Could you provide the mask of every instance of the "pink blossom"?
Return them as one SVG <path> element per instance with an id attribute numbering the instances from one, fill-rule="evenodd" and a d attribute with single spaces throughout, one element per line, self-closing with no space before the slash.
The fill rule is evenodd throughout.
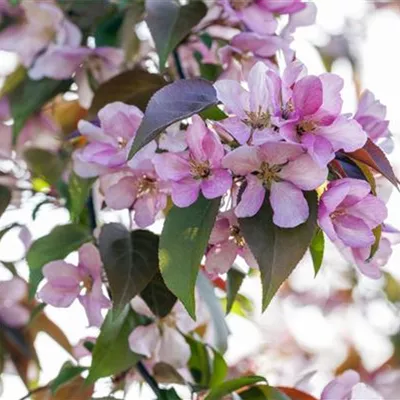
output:
<path id="1" fill-rule="evenodd" d="M 379 139 L 389 137 L 388 125 L 389 127 L 389 121 L 385 120 L 386 114 L 386 107 L 377 100 L 372 92 L 366 90 L 362 95 L 360 99 L 357 111 L 354 118 L 362 127 L 372 141 L 377 142 Z"/>
<path id="2" fill-rule="evenodd" d="M 102 272 L 102 264 L 99 252 L 93 244 L 85 243 L 79 250 L 79 262 L 77 267 L 62 260 L 53 261 L 47 264 L 43 268 L 43 274 L 48 281 L 38 293 L 39 298 L 45 302 L 54 306 L 63 308 L 68 307 L 77 299 L 80 301 L 86 312 L 90 326 L 101 326 L 103 319 L 101 313 L 101 309 L 111 307 L 111 301 L 103 295 L 101 274 Z"/>
<path id="3" fill-rule="evenodd" d="M 288 0 L 276 2 L 269 0 L 219 0 L 219 4 L 222 6 L 226 19 L 233 23 L 241 22 L 246 26 L 247 30 L 259 33 L 265 35 L 272 34 L 276 31 L 277 23 L 274 14 L 290 14 L 298 12 L 305 8 L 305 4 L 300 0 Z"/>
<path id="4" fill-rule="evenodd" d="M 196 328 L 201 323 L 193 321 L 184 308 L 182 304 L 178 302 L 167 316 L 163 318 L 156 318 L 144 302 L 140 298 L 136 297 L 131 302 L 133 309 L 138 313 L 154 320 L 150 325 L 136 327 L 129 336 L 129 344 L 132 351 L 152 359 L 156 362 L 165 362 L 176 368 L 180 368 L 185 367 L 190 357 L 190 347 L 182 334 L 188 333 Z"/>
<path id="5" fill-rule="evenodd" d="M 206 198 L 211 199 L 221 196 L 227 192 L 232 184 L 232 179 L 230 173 L 222 167 L 221 162 L 224 155 L 224 149 L 217 135 L 208 129 L 206 125 L 199 116 L 194 116 L 191 123 L 186 132 L 186 139 L 189 150 L 181 153 L 167 153 L 159 154 L 154 157 L 154 164 L 157 173 L 162 180 L 171 181 L 172 199 L 175 204 L 180 207 L 186 207 L 194 203 L 198 197 L 201 191 Z"/>
<path id="6" fill-rule="evenodd" d="M 227 111 L 236 115 L 223 121 L 219 124 L 241 144 L 247 143 L 249 140 L 253 144 L 260 144 L 270 141 L 276 141 L 282 139 L 277 131 L 274 122 L 272 114 L 272 106 L 271 93 L 272 85 L 267 74 L 268 68 L 261 62 L 259 62 L 249 71 L 248 82 L 249 91 L 243 88 L 238 81 L 228 80 L 223 80 L 217 81 L 214 85 L 217 91 L 218 98 L 225 106 Z"/>
<path id="7" fill-rule="evenodd" d="M 218 217 L 210 237 L 209 243 L 211 246 L 207 252 L 206 257 L 205 268 L 208 273 L 222 274 L 227 272 L 230 269 L 238 255 L 244 258 L 248 265 L 253 268 L 257 268 L 258 266 L 254 257 L 240 232 L 239 224 L 233 210 L 228 211 L 223 213 Z"/>
<path id="8" fill-rule="evenodd" d="M 343 86 L 343 79 L 333 74 L 323 74 L 318 77 L 310 75 L 297 80 L 293 72 L 300 69 L 297 64 L 289 67 L 288 75 L 295 79 L 295 83 L 284 93 L 285 101 L 281 108 L 283 109 L 282 118 L 288 121 L 281 124 L 280 132 L 286 140 L 296 143 L 301 143 L 309 153 L 321 166 L 326 164 L 334 158 L 335 152 L 342 149 L 347 152 L 355 151 L 363 146 L 367 140 L 367 136 L 358 122 L 344 115 L 340 115 L 342 104 L 340 93 Z"/>
<path id="9" fill-rule="evenodd" d="M 134 210 L 134 221 L 140 228 L 144 228 L 153 224 L 158 213 L 166 207 L 167 203 L 167 197 L 169 185 L 165 182 L 159 180 L 154 170 L 141 171 L 130 169 L 103 175 L 100 179 L 100 187 L 105 197 L 105 201 L 108 206 L 116 210 L 129 208 Z"/>
<path id="10" fill-rule="evenodd" d="M 361 383 L 359 374 L 353 370 L 348 370 L 329 383 L 324 389 L 321 395 L 321 400 L 383 400 L 383 398 L 371 388 Z"/>
<path id="11" fill-rule="evenodd" d="M 126 164 L 129 151 L 134 137 L 143 117 L 143 113 L 139 109 L 134 106 L 130 106 L 120 102 L 115 102 L 107 105 L 98 112 L 100 126 L 81 120 L 78 125 L 79 132 L 89 141 L 85 147 L 74 152 L 73 158 L 74 162 L 74 169 L 77 174 L 84 177 L 92 177 L 109 172 L 116 168 L 120 168 Z M 152 146 L 156 146 L 153 142 Z"/>
<path id="12" fill-rule="evenodd" d="M 158 143 L 160 149 L 169 151 L 170 152 L 181 152 L 187 149 L 186 137 L 186 131 L 180 128 L 181 123 L 175 123 L 166 129 L 166 131 L 160 135 Z"/>
<path id="13" fill-rule="evenodd" d="M 30 316 L 28 309 L 22 306 L 21 302 L 27 295 L 27 286 L 25 282 L 18 278 L 13 278 L 10 280 L 0 282 L 0 322 L 11 327 L 20 327 L 28 323 Z"/>
<path id="14" fill-rule="evenodd" d="M 110 79 L 119 73 L 122 67 L 125 57 L 123 50 L 121 49 L 109 47 L 101 47 L 99 48 L 91 49 L 82 66 L 78 70 L 74 78 L 78 85 L 79 103 L 85 108 L 90 108 L 94 93 L 90 83 L 89 75 L 95 80 L 96 84 L 100 84 Z"/>
<path id="15" fill-rule="evenodd" d="M 327 168 L 318 166 L 315 162 L 299 145 L 279 142 L 281 143 L 267 143 L 259 147 L 250 147 L 245 145 L 234 150 L 223 159 L 223 166 L 232 170 L 235 174 L 246 177 L 246 186 L 240 201 L 235 210 L 235 215 L 241 218 L 254 216 L 262 206 L 267 191 L 269 192 L 271 205 L 274 212 L 273 220 L 276 225 L 286 228 L 294 227 L 306 221 L 309 215 L 309 210 L 307 202 L 301 190 L 312 190 L 317 188 L 325 181 L 328 172 Z"/>
<path id="16" fill-rule="evenodd" d="M 318 214 L 318 218 L 319 224 L 324 231 L 332 241 L 340 240 L 346 245 L 353 248 L 364 248 L 372 245 L 375 240 L 372 230 L 383 222 L 387 216 L 387 210 L 384 202 L 371 194 L 371 187 L 367 182 L 350 178 L 337 180 L 329 183 L 328 190 L 321 196 Z"/>

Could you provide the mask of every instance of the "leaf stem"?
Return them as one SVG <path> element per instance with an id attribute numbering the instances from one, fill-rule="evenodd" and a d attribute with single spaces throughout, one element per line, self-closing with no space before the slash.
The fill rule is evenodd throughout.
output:
<path id="1" fill-rule="evenodd" d="M 150 387 L 156 395 L 158 398 L 160 395 L 160 390 L 156 381 L 150 374 L 144 365 L 141 361 L 139 361 L 136 366 L 138 371 L 142 377 L 145 381 Z"/>
<path id="2" fill-rule="evenodd" d="M 42 386 L 44 387 L 39 387 L 28 392 L 26 395 L 19 399 L 20 400 L 26 400 L 30 398 L 32 394 L 35 394 L 41 392 L 41 391 L 49 389 L 49 387 L 47 386 Z"/>
<path id="3" fill-rule="evenodd" d="M 176 48 L 173 52 L 173 56 L 174 60 L 178 75 L 180 79 L 184 79 L 186 78 L 185 76 L 181 62 L 177 49 Z"/>

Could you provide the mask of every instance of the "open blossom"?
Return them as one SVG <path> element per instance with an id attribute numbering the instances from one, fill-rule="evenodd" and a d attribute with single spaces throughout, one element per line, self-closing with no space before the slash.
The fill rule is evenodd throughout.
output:
<path id="1" fill-rule="evenodd" d="M 354 117 L 357 122 L 361 125 L 371 140 L 375 142 L 382 138 L 386 138 L 389 134 L 388 125 L 389 127 L 389 121 L 385 120 L 386 114 L 386 107 L 377 100 L 375 98 L 374 94 L 367 89 L 362 95 L 359 102 L 357 111 Z"/>
<path id="2" fill-rule="evenodd" d="M 272 85 L 267 74 L 269 68 L 261 62 L 258 62 L 251 70 L 248 76 L 248 84 L 249 90 L 244 89 L 238 81 L 228 80 L 220 80 L 215 83 L 218 99 L 224 104 L 228 111 L 236 115 L 232 117 L 224 120 L 219 124 L 241 144 L 244 144 L 250 140 L 252 144 L 260 144 L 270 141 L 282 140 L 277 130 L 272 117 L 271 89 Z"/>
<path id="3" fill-rule="evenodd" d="M 194 203 L 198 197 L 200 192 L 208 199 L 219 197 L 226 193 L 232 185 L 232 178 L 229 172 L 221 166 L 221 161 L 224 155 L 224 149 L 217 135 L 208 129 L 206 125 L 199 116 L 194 116 L 186 132 L 186 139 L 188 146 L 188 151 L 177 153 L 167 153 L 159 154 L 154 157 L 154 164 L 157 173 L 162 180 L 171 181 L 172 200 L 178 207 L 186 207 Z"/>
<path id="4" fill-rule="evenodd" d="M 106 204 L 111 208 L 116 210 L 129 208 L 134 210 L 134 221 L 140 228 L 144 228 L 153 224 L 158 213 L 166 207 L 169 186 L 167 182 L 160 181 L 154 170 L 141 171 L 143 170 L 126 169 L 125 170 L 104 175 L 100 178 L 100 188 L 104 195 Z"/>
<path id="5" fill-rule="evenodd" d="M 274 213 L 273 220 L 276 225 L 286 228 L 294 227 L 306 221 L 309 215 L 309 208 L 303 194 L 302 190 L 312 190 L 317 188 L 326 180 L 328 172 L 327 167 L 319 167 L 309 155 L 299 145 L 279 142 L 281 143 L 267 143 L 259 147 L 241 146 L 224 157 L 223 165 L 232 170 L 236 175 L 246 176 L 246 187 L 235 210 L 236 217 L 250 217 L 255 215 L 263 205 L 267 189 L 269 193 L 269 199 Z"/>
<path id="6" fill-rule="evenodd" d="M 18 278 L 13 278 L 10 280 L 0 282 L 0 322 L 11 327 L 20 327 L 24 325 L 29 321 L 30 315 L 28 309 L 22 306 L 21 302 L 27 295 L 27 286 L 25 282 Z"/>
<path id="7" fill-rule="evenodd" d="M 341 114 L 342 102 L 340 92 L 343 86 L 343 80 L 336 75 L 327 73 L 319 76 L 305 76 L 297 80 L 295 70 L 301 71 L 297 63 L 293 66 L 289 66 L 286 75 L 296 79 L 290 89 L 292 97 L 288 98 L 288 90 L 285 94 L 286 100 L 281 107 L 283 111 L 282 116 L 285 121 L 280 125 L 280 133 L 288 141 L 302 144 L 319 165 L 325 165 L 333 159 L 336 151 L 343 149 L 348 152 L 354 151 L 362 147 L 367 140 L 367 136 L 357 121 Z"/>
<path id="8" fill-rule="evenodd" d="M 113 170 L 113 169 L 122 167 L 127 163 L 128 153 L 137 130 L 142 120 L 143 114 L 136 106 L 130 106 L 120 102 L 115 102 L 107 105 L 99 111 L 98 115 L 100 123 L 100 126 L 94 124 L 87 121 L 80 121 L 78 125 L 79 132 L 87 139 L 88 144 L 84 147 L 75 151 L 73 156 L 74 162 L 74 169 L 77 174 L 83 177 L 93 177 Z M 151 146 L 155 147 L 155 143 L 153 142 L 141 150 L 142 154 L 148 150 Z M 140 158 L 139 154 L 134 159 Z"/>
<path id="9" fill-rule="evenodd" d="M 346 245 L 353 248 L 361 248 L 371 246 L 375 241 L 375 237 L 372 230 L 383 222 L 387 216 L 387 210 L 384 202 L 371 194 L 371 187 L 367 182 L 360 180 L 349 178 L 337 180 L 329 183 L 327 191 L 321 196 L 318 213 L 318 221 L 320 226 L 332 241 L 340 240 Z"/>
<path id="10" fill-rule="evenodd" d="M 153 358 L 155 362 L 165 362 L 176 368 L 180 368 L 186 366 L 191 354 L 190 347 L 186 341 L 182 334 L 189 333 L 202 323 L 198 321 L 194 322 L 184 308 L 182 304 L 178 302 L 167 316 L 163 318 L 156 318 L 141 298 L 137 297 L 131 301 L 133 309 L 140 314 L 148 317 L 155 321 L 148 325 L 136 327 L 129 336 L 129 341 L 130 349 L 137 354 L 141 354 L 149 358 Z"/>
<path id="11" fill-rule="evenodd" d="M 101 313 L 101 309 L 111 307 L 111 301 L 103 294 L 102 287 L 103 286 L 101 277 L 102 271 L 102 264 L 99 252 L 93 244 L 87 243 L 79 248 L 79 262 L 77 267 L 62 260 L 53 261 L 47 264 L 43 267 L 43 274 L 48 281 L 38 293 L 39 298 L 45 302 L 56 307 L 68 307 L 77 299 L 80 301 L 86 312 L 90 326 L 101 326 L 103 319 Z"/>
<path id="12" fill-rule="evenodd" d="M 305 8 L 306 5 L 300 0 L 270 1 L 272 0 L 219 0 L 219 4 L 222 6 L 227 19 L 233 23 L 242 22 L 248 30 L 263 34 L 271 34 L 275 32 L 277 27 L 277 23 L 274 14 L 290 14 L 298 12 Z"/>
<path id="13" fill-rule="evenodd" d="M 186 135 L 186 131 L 181 128 L 180 123 L 175 123 L 168 127 L 160 136 L 158 141 L 158 145 L 160 149 L 169 151 L 170 152 L 180 152 L 185 151 L 187 147 L 186 138 L 185 140 Z"/>
<path id="14" fill-rule="evenodd" d="M 212 273 L 221 274 L 225 273 L 230 269 L 238 255 L 244 258 L 248 265 L 253 268 L 258 268 L 257 263 L 254 257 L 241 234 L 238 221 L 232 209 L 223 213 L 217 219 L 209 240 L 210 248 L 207 252 L 205 266 L 207 272 Z"/>
<path id="15" fill-rule="evenodd" d="M 371 388 L 360 382 L 360 376 L 355 370 L 348 370 L 329 383 L 324 389 L 321 395 L 321 400 L 383 400 L 383 398 Z"/>

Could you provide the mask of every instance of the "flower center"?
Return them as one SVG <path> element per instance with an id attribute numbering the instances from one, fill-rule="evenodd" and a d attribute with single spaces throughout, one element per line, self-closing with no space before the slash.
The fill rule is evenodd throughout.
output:
<path id="1" fill-rule="evenodd" d="M 211 172 L 210 166 L 210 162 L 209 161 L 199 162 L 195 160 L 191 159 L 189 162 L 190 168 L 190 172 L 193 178 L 196 179 L 204 179 L 209 177 Z"/>
<path id="2" fill-rule="evenodd" d="M 232 8 L 237 11 L 239 11 L 250 6 L 254 1 L 255 0 L 229 0 L 230 3 Z"/>
<path id="3" fill-rule="evenodd" d="M 251 127 L 251 128 L 259 130 L 271 127 L 271 117 L 269 112 L 267 111 L 262 111 L 260 108 L 258 112 L 252 111 L 246 111 L 246 114 L 248 118 L 242 121 L 246 124 L 246 125 Z"/>
<path id="4" fill-rule="evenodd" d="M 119 136 L 117 139 L 117 144 L 119 149 L 121 149 L 125 148 L 128 142 L 124 137 Z"/>
<path id="5" fill-rule="evenodd" d="M 234 225 L 230 227 L 230 236 L 238 247 L 243 248 L 245 245 L 245 241 L 242 235 L 241 234 L 240 228 L 237 226 Z"/>
<path id="6" fill-rule="evenodd" d="M 306 133 L 310 133 L 316 130 L 317 128 L 317 124 L 314 122 L 310 120 L 307 120 L 302 122 L 296 126 L 296 130 L 297 134 L 301 136 L 302 134 Z"/>
<path id="7" fill-rule="evenodd" d="M 94 281 L 92 277 L 90 275 L 86 275 L 84 279 L 83 277 L 82 284 L 82 288 L 86 290 L 86 293 L 90 293 L 92 290 Z"/>
<path id="8" fill-rule="evenodd" d="M 139 195 L 143 195 L 149 193 L 155 189 L 156 187 L 156 181 L 153 179 L 145 175 L 144 175 L 140 181 L 139 184 L 138 189 Z"/>
<path id="9" fill-rule="evenodd" d="M 290 99 L 286 104 L 285 106 L 282 106 L 282 118 L 287 120 L 288 119 L 290 118 L 290 114 L 294 111 L 294 106 L 292 100 Z"/>
<path id="10" fill-rule="evenodd" d="M 270 166 L 268 162 L 262 162 L 260 169 L 256 174 L 256 175 L 262 182 L 264 187 L 268 189 L 270 189 L 271 185 L 273 181 L 277 182 L 280 180 L 279 173 L 282 169 L 282 165 L 274 165 Z"/>

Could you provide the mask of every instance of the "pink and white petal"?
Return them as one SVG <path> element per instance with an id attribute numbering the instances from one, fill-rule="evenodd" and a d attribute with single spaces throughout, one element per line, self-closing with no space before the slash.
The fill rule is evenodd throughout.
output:
<path id="1" fill-rule="evenodd" d="M 155 155 L 153 162 L 157 175 L 162 179 L 168 181 L 168 180 L 177 181 L 190 176 L 190 168 L 188 160 L 186 159 L 187 153 L 164 153 Z"/>
<path id="2" fill-rule="evenodd" d="M 139 326 L 135 328 L 129 336 L 128 340 L 130 349 L 137 354 L 142 354 L 148 358 L 152 357 L 154 351 L 159 343 L 161 338 L 160 334 L 159 329 L 156 324 L 152 323 L 152 324 L 144 326 Z"/>
<path id="3" fill-rule="evenodd" d="M 138 296 L 137 296 L 132 299 L 130 303 L 133 310 L 142 315 L 152 319 L 154 318 L 154 315 L 145 302 Z"/>
<path id="4" fill-rule="evenodd" d="M 40 299 L 46 303 L 51 305 L 55 307 L 65 308 L 70 306 L 77 298 L 81 290 L 79 285 L 62 287 L 61 285 L 53 286 L 52 282 L 48 282 L 41 288 L 37 295 L 39 299 Z"/>
<path id="5" fill-rule="evenodd" d="M 0 281 L 0 304 L 2 303 L 13 304 L 18 302 L 24 299 L 27 294 L 27 284 L 22 279 L 18 278 L 13 278 L 6 281 Z"/>
<path id="6" fill-rule="evenodd" d="M 107 206 L 113 209 L 118 210 L 126 209 L 131 207 L 135 200 L 137 195 L 138 185 L 137 180 L 133 177 L 124 177 L 115 184 L 104 190 L 105 200 Z"/>
<path id="7" fill-rule="evenodd" d="M 313 114 L 321 107 L 323 99 L 323 89 L 321 80 L 318 77 L 310 75 L 305 77 L 301 79 L 294 85 L 293 92 L 293 101 L 295 108 L 300 114 L 302 116 L 307 116 Z"/>
<path id="8" fill-rule="evenodd" d="M 137 171 L 145 171 L 153 169 L 152 161 L 156 153 L 157 148 L 157 144 L 154 140 L 141 149 L 134 155 L 132 159 L 127 162 L 128 167 Z M 129 148 L 128 144 L 125 148 Z"/>
<path id="9" fill-rule="evenodd" d="M 106 143 L 113 144 L 114 142 L 113 138 L 109 137 L 108 135 L 104 134 L 103 130 L 100 127 L 85 120 L 80 120 L 78 123 L 78 129 L 80 133 L 91 141 L 96 142 L 102 142 Z"/>
<path id="10" fill-rule="evenodd" d="M 105 174 L 110 171 L 107 167 L 90 162 L 85 161 L 82 157 L 82 150 L 84 149 L 79 149 L 74 152 L 72 156 L 73 164 L 73 169 L 76 174 L 81 177 L 86 178 L 92 178 L 100 175 Z"/>
<path id="11" fill-rule="evenodd" d="M 256 176 L 252 175 L 247 175 L 247 185 L 242 195 L 239 203 L 235 209 L 235 215 L 240 218 L 251 217 L 257 214 L 263 203 L 265 198 L 265 190 L 260 180 Z"/>
<path id="12" fill-rule="evenodd" d="M 369 183 L 363 180 L 351 178 L 344 178 L 339 180 L 333 181 L 328 185 L 330 189 L 343 184 L 349 185 L 349 189 L 348 193 L 346 197 L 343 201 L 342 206 L 349 207 L 357 203 L 368 195 L 371 191 L 371 187 Z"/>
<path id="13" fill-rule="evenodd" d="M 326 181 L 328 174 L 328 169 L 326 166 L 322 167 L 316 164 L 315 162 L 309 154 L 303 154 L 298 157 L 284 166 L 279 174 L 279 178 L 290 182 L 304 190 L 311 190 L 315 189 L 321 185 Z"/>
<path id="14" fill-rule="evenodd" d="M 260 156 L 261 160 L 267 162 L 271 165 L 277 165 L 284 164 L 291 160 L 297 159 L 300 155 L 305 154 L 305 152 L 301 145 L 292 143 L 276 142 L 268 142 L 260 147 Z"/>
<path id="15" fill-rule="evenodd" d="M 361 219 L 372 229 L 376 227 L 382 223 L 387 218 L 388 214 L 387 208 L 384 202 L 380 199 L 372 195 L 368 195 L 359 202 L 347 208 L 347 213 L 351 215 Z"/>
<path id="16" fill-rule="evenodd" d="M 293 143 L 300 143 L 300 139 L 301 139 L 297 132 L 297 121 L 293 122 L 288 122 L 284 123 L 280 128 L 280 135 L 287 141 Z"/>
<path id="17" fill-rule="evenodd" d="M 295 82 L 299 79 L 304 78 L 307 74 L 307 70 L 304 64 L 297 60 L 289 64 L 286 68 L 283 73 L 282 82 L 284 87 L 288 90 L 290 89 L 290 96 L 286 97 L 283 98 L 284 102 L 286 102 L 289 98 L 287 97 L 291 97 L 292 87 Z"/>
<path id="18" fill-rule="evenodd" d="M 358 218 L 348 215 L 339 215 L 335 217 L 333 222 L 337 235 L 342 242 L 346 245 L 350 247 L 357 248 L 367 247 L 372 245 L 375 241 L 375 237 L 371 230 L 366 223 L 362 220 Z"/>
<path id="19" fill-rule="evenodd" d="M 250 139 L 251 128 L 243 122 L 240 118 L 236 117 L 230 117 L 218 123 L 221 127 L 225 130 L 235 139 L 242 145 L 246 143 Z"/>
<path id="20" fill-rule="evenodd" d="M 364 146 L 368 138 L 366 134 L 359 123 L 353 119 L 349 119 L 344 116 L 339 116 L 331 125 L 322 127 L 319 128 L 316 134 L 320 135 L 327 139 L 332 145 L 333 149 L 336 151 L 342 149 L 347 152 L 351 152 L 361 148 Z"/>
<path id="21" fill-rule="evenodd" d="M 102 293 L 102 283 L 99 279 L 93 286 L 92 291 L 82 296 L 79 296 L 79 300 L 84 308 L 89 322 L 89 326 L 93 326 L 100 327 L 104 320 L 101 311 L 104 308 L 111 308 L 111 304 L 110 300 L 105 297 Z"/>
<path id="22" fill-rule="evenodd" d="M 364 248 L 355 248 L 357 249 L 352 249 L 352 253 L 355 260 L 358 268 L 363 275 L 367 276 L 372 279 L 378 279 L 382 276 L 382 272 L 379 267 L 378 263 L 375 260 L 365 261 L 369 258 L 370 248 L 362 249 Z"/>
<path id="23" fill-rule="evenodd" d="M 334 242 L 338 240 L 338 237 L 330 215 L 330 211 L 328 211 L 324 203 L 320 202 L 318 210 L 318 223 L 321 229 L 326 233 L 330 240 Z"/>
<path id="24" fill-rule="evenodd" d="M 222 274 L 226 273 L 230 269 L 233 264 L 235 260 L 237 255 L 238 249 L 237 245 L 232 240 L 228 240 L 224 242 L 214 246 L 208 251 L 206 255 L 205 268 L 207 272 L 217 274 Z"/>
<path id="25" fill-rule="evenodd" d="M 288 182 L 272 182 L 270 193 L 270 201 L 273 212 L 273 221 L 275 225 L 284 228 L 293 228 L 303 223 L 308 219 L 309 213 L 309 209 L 308 204 L 304 197 L 303 192 L 292 184 Z"/>
<path id="26" fill-rule="evenodd" d="M 103 265 L 101 260 L 99 251 L 96 246 L 91 243 L 85 243 L 80 247 L 78 251 L 79 255 L 79 264 L 78 269 L 84 274 L 88 274 L 94 279 L 101 278 L 102 265 Z"/>
<path id="27" fill-rule="evenodd" d="M 210 236 L 209 243 L 212 244 L 218 244 L 216 243 L 227 241 L 230 235 L 230 223 L 228 218 L 224 217 L 217 217 L 217 219 L 214 226 Z"/>
<path id="28" fill-rule="evenodd" d="M 187 207 L 194 203 L 197 199 L 199 195 L 200 191 L 201 184 L 201 180 L 195 180 L 190 177 L 181 180 L 177 182 L 172 182 L 172 199 L 173 203 L 179 207 Z"/>
<path id="29" fill-rule="evenodd" d="M 215 82 L 214 86 L 217 92 L 217 96 L 220 101 L 227 107 L 228 112 L 232 112 L 238 117 L 242 119 L 247 117 L 245 110 L 249 110 L 249 93 L 241 86 L 239 82 L 231 80 L 222 80 Z"/>
<path id="30" fill-rule="evenodd" d="M 204 137 L 202 145 L 204 152 L 205 157 L 202 161 L 208 160 L 212 167 L 216 168 L 220 167 L 222 159 L 225 153 L 225 151 L 219 137 L 215 132 L 209 131 L 207 135 Z"/>
<path id="31" fill-rule="evenodd" d="M 30 312 L 24 307 L 20 305 L 16 304 L 9 307 L 0 307 L 0 321 L 6 325 L 12 327 L 18 328 L 24 326 L 29 322 L 30 318 Z"/>
<path id="32" fill-rule="evenodd" d="M 225 156 L 222 162 L 223 167 L 228 168 L 236 174 L 244 176 L 254 171 L 258 170 L 261 164 L 262 160 L 259 153 L 259 148 L 244 145 L 229 153 Z"/>
<path id="33" fill-rule="evenodd" d="M 167 363 L 172 366 L 176 368 L 181 368 L 186 367 L 191 355 L 190 347 L 183 336 L 176 330 L 164 324 L 162 334 L 160 340 L 156 358 L 160 361 Z"/>
<path id="34" fill-rule="evenodd" d="M 155 222 L 156 215 L 160 211 L 157 205 L 157 196 L 150 194 L 143 196 L 136 201 L 134 208 L 135 211 L 134 218 L 135 223 L 141 228 L 145 228 L 151 225 Z"/>
<path id="35" fill-rule="evenodd" d="M 241 256 L 246 262 L 249 267 L 254 269 L 258 269 L 259 267 L 257 262 L 253 254 L 250 249 L 246 244 L 243 248 L 239 249 L 239 256 Z"/>
<path id="36" fill-rule="evenodd" d="M 72 283 L 79 284 L 81 279 L 79 271 L 77 267 L 62 260 L 58 260 L 47 263 L 42 270 L 44 277 L 50 281 L 54 281 L 60 279 L 68 279 Z"/>
<path id="37" fill-rule="evenodd" d="M 335 153 L 330 142 L 326 139 L 324 137 L 311 134 L 304 134 L 301 139 L 302 144 L 313 159 L 320 167 L 325 167 L 331 161 L 335 158 Z"/>
<path id="38" fill-rule="evenodd" d="M 328 187 L 328 190 L 323 193 L 320 203 L 326 207 L 327 212 L 331 213 L 337 209 L 337 208 L 343 201 L 349 193 L 351 187 L 349 182 L 339 180 L 337 181 L 342 183 L 334 186 Z"/>
<path id="39" fill-rule="evenodd" d="M 232 184 L 232 176 L 227 170 L 223 169 L 216 169 L 211 172 L 211 175 L 207 178 L 202 180 L 201 185 L 201 190 L 203 194 L 206 198 L 211 199 L 222 196 L 231 188 Z"/>
<path id="40" fill-rule="evenodd" d="M 328 384 L 324 389 L 321 395 L 321 400 L 347 400 L 351 399 L 351 393 L 353 388 L 356 384 L 360 382 L 360 377 L 358 373 L 352 370 L 348 370 Z"/>
<path id="41" fill-rule="evenodd" d="M 186 131 L 186 140 L 189 148 L 192 154 L 196 160 L 203 161 L 207 160 L 207 156 L 203 148 L 203 139 L 208 135 L 209 131 L 204 121 L 197 115 L 192 116 L 192 123 L 188 127 Z"/>
<path id="42" fill-rule="evenodd" d="M 254 146 L 260 146 L 268 142 L 276 142 L 282 140 L 280 133 L 276 132 L 274 129 L 270 128 L 265 128 L 267 129 L 259 130 L 255 130 L 252 137 L 251 144 Z"/>
<path id="43" fill-rule="evenodd" d="M 257 5 L 258 4 L 253 4 L 243 9 L 238 13 L 241 19 L 247 26 L 250 30 L 260 34 L 267 35 L 271 35 L 275 33 L 277 26 L 277 22 L 274 17 L 273 14 Z"/>
<path id="44" fill-rule="evenodd" d="M 250 93 L 249 97 L 250 105 L 250 110 L 248 111 L 253 111 L 257 113 L 261 110 L 266 110 L 270 102 L 270 95 L 268 86 L 267 81 L 267 73 L 268 69 L 266 65 L 261 62 L 257 62 L 250 71 L 248 78 L 248 84 Z"/>

